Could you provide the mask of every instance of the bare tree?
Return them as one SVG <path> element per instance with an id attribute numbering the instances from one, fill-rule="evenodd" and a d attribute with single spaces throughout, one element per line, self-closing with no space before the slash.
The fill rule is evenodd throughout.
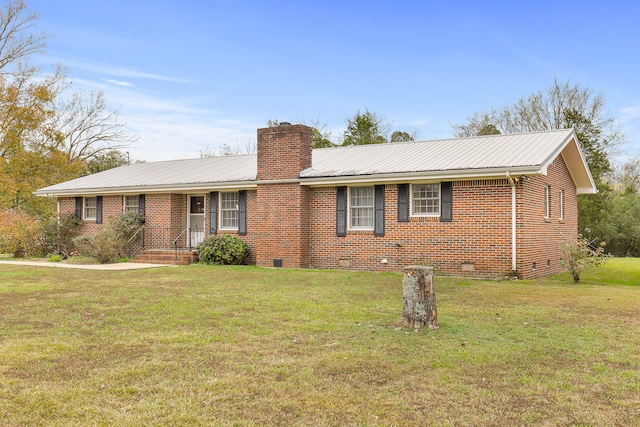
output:
<path id="1" fill-rule="evenodd" d="M 613 170 L 612 177 L 611 176 L 615 188 L 624 191 L 631 191 L 640 194 L 640 155 L 636 155 L 635 157 L 629 159 L 623 163 L 615 165 Z"/>
<path id="2" fill-rule="evenodd" d="M 74 93 L 70 99 L 59 101 L 51 122 L 61 144 L 59 149 L 67 153 L 70 161 L 85 161 L 99 154 L 113 150 L 124 148 L 138 139 L 130 135 L 125 124 L 120 122 L 117 110 L 112 112 L 105 111 L 106 106 L 104 92 L 92 92 L 86 99 L 82 94 Z"/>
<path id="3" fill-rule="evenodd" d="M 34 12 L 27 12 L 27 6 L 23 0 L 11 0 L 6 4 L 5 8 L 0 10 L 0 74 L 13 74 L 5 70 L 8 65 L 15 64 L 28 58 L 31 54 L 44 52 L 46 45 L 45 40 L 50 36 L 45 33 L 33 34 L 32 31 L 36 26 L 36 22 L 39 16 Z"/>

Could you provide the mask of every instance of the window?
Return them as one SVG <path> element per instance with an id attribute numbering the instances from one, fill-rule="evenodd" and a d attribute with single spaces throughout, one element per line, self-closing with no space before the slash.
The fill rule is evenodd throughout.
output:
<path id="1" fill-rule="evenodd" d="M 544 218 L 549 218 L 550 216 L 549 194 L 550 187 L 545 185 L 544 190 Z"/>
<path id="2" fill-rule="evenodd" d="M 220 193 L 220 229 L 229 229 L 234 230 L 238 229 L 239 193 L 237 192 L 226 192 Z"/>
<path id="3" fill-rule="evenodd" d="M 361 229 L 372 230 L 374 227 L 374 187 L 353 187 L 349 189 L 350 193 L 349 200 L 349 229 Z"/>
<path id="4" fill-rule="evenodd" d="M 96 220 L 97 212 L 97 197 L 84 197 L 84 220 Z"/>
<path id="5" fill-rule="evenodd" d="M 412 184 L 411 201 L 411 210 L 412 216 L 438 216 L 440 212 L 440 184 Z"/>
<path id="6" fill-rule="evenodd" d="M 560 190 L 558 194 L 559 214 L 559 219 L 562 220 L 563 218 L 563 210 L 564 199 L 563 190 Z"/>
<path id="7" fill-rule="evenodd" d="M 128 195 L 124 197 L 124 213 L 138 213 L 139 211 L 139 195 L 131 196 Z"/>

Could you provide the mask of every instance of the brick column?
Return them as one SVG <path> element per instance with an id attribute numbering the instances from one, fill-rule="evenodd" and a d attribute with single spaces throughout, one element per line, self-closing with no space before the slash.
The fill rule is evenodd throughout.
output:
<path id="1" fill-rule="evenodd" d="M 274 260 L 281 260 L 281 266 L 291 268 L 305 268 L 309 266 L 310 252 L 310 197 L 308 187 L 301 186 L 297 180 L 301 171 L 311 167 L 312 128 L 302 125 L 281 124 L 277 127 L 258 129 L 257 136 L 258 167 L 257 172 L 257 211 L 251 214 L 256 216 L 258 223 L 256 231 L 256 263 L 260 266 L 274 266 Z"/>

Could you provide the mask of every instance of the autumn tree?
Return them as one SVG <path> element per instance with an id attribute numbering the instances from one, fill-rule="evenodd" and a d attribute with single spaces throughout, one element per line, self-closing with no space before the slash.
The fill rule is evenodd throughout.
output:
<path id="1" fill-rule="evenodd" d="M 44 51 L 47 34 L 33 34 L 38 16 L 28 11 L 23 0 L 10 0 L 0 12 L 0 208 L 21 208 L 31 215 L 46 216 L 53 214 L 54 206 L 52 201 L 31 195 L 35 189 L 79 176 L 89 161 L 99 154 L 127 146 L 136 139 L 129 135 L 125 126 L 119 122 L 117 112 L 107 112 L 103 93 L 95 92 L 86 97 L 78 93 L 70 94 L 65 72 L 60 66 L 47 74 L 29 64 L 30 56 Z"/>

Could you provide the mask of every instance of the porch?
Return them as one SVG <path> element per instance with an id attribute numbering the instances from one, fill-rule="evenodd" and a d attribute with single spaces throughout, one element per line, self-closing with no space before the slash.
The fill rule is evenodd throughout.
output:
<path id="1" fill-rule="evenodd" d="M 178 265 L 187 265 L 197 261 L 197 252 L 195 248 L 205 237 L 205 232 L 204 228 L 198 227 L 180 229 L 172 228 L 166 228 L 145 224 L 139 228 L 129 241 L 132 256 L 136 262 Z"/>

